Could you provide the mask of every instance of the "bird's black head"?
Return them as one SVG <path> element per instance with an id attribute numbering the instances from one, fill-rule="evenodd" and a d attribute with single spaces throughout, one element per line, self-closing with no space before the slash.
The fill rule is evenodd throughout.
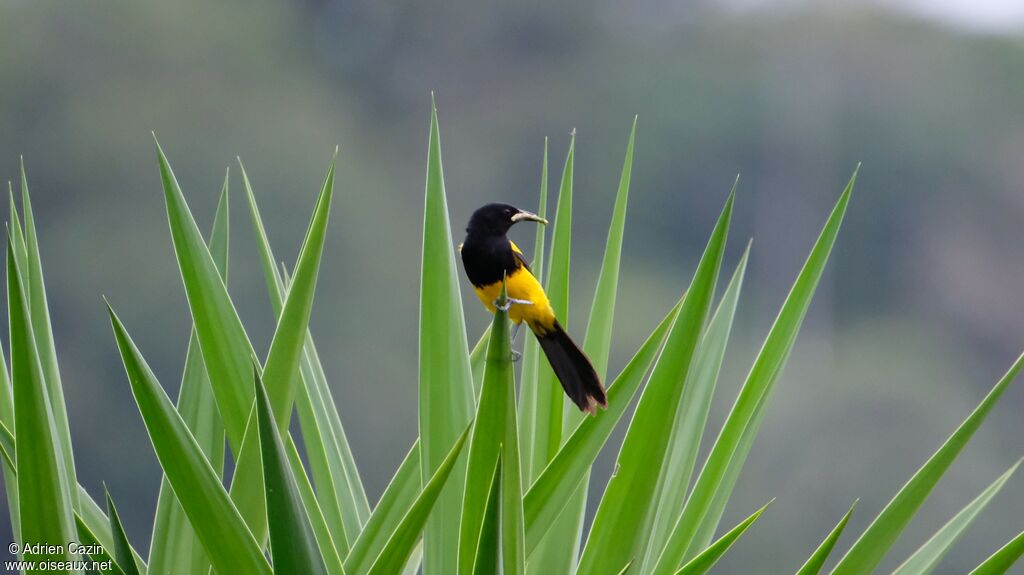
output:
<path id="1" fill-rule="evenodd" d="M 520 221 L 533 221 L 543 224 L 547 224 L 547 220 L 527 211 L 519 209 L 508 204 L 493 203 L 482 206 L 472 214 L 466 229 L 468 235 L 491 236 L 503 236 L 511 226 Z"/>

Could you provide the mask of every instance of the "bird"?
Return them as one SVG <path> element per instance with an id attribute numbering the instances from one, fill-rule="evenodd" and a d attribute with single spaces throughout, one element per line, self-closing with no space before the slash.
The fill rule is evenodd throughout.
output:
<path id="1" fill-rule="evenodd" d="M 571 401 L 583 412 L 596 415 L 598 406 L 607 408 L 606 391 L 595 369 L 587 356 L 573 341 L 557 319 L 543 288 L 533 273 L 522 251 L 505 235 L 513 225 L 522 221 L 532 221 L 546 226 L 547 220 L 531 212 L 504 203 L 490 203 L 479 208 L 472 214 L 467 225 L 465 238 L 459 248 L 464 269 L 477 295 L 487 310 L 493 313 L 500 309 L 508 312 L 508 317 L 515 325 L 515 334 L 524 321 L 536 337 L 564 391 Z M 502 291 L 503 279 L 507 290 L 506 307 L 499 308 L 498 300 Z"/>

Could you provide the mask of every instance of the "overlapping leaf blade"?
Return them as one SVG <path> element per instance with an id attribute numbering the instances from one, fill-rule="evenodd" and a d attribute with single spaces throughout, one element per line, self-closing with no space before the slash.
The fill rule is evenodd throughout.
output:
<path id="1" fill-rule="evenodd" d="M 209 378 L 202 357 L 197 336 L 193 327 L 190 337 L 177 405 L 178 411 L 218 476 L 222 476 L 225 456 L 225 435 Z M 154 573 L 206 573 L 209 568 L 209 562 L 166 477 L 162 479 L 150 547 L 149 564 Z M 226 174 L 215 217 L 209 244 L 210 251 L 225 283 L 228 275 L 229 219 L 228 178 Z"/>
<path id="2" fill-rule="evenodd" d="M 500 521 L 501 495 L 501 457 L 499 453 L 492 477 L 476 552 L 474 562 L 473 575 L 488 575 L 502 572 L 501 555 Z"/>
<path id="3" fill-rule="evenodd" d="M 286 443 L 293 442 L 287 430 L 291 414 L 300 362 L 307 333 L 318 272 L 323 250 L 333 192 L 334 177 L 337 154 L 336 150 L 320 191 L 309 227 L 301 247 L 292 287 L 288 291 L 283 304 L 262 377 L 266 382 L 266 388 L 279 432 L 286 437 Z M 263 473 L 260 468 L 260 447 L 255 429 L 256 419 L 250 415 L 229 493 L 257 539 L 262 541 L 267 529 L 264 499 Z M 310 515 L 317 516 L 321 511 L 312 509 Z M 347 538 L 343 538 L 344 547 L 347 551 Z"/>
<path id="4" fill-rule="evenodd" d="M 608 389 L 608 408 L 596 417 L 585 419 L 563 445 L 555 457 L 524 496 L 524 515 L 525 519 L 527 555 L 532 559 L 532 553 L 558 516 L 569 503 L 570 497 L 588 474 L 591 467 L 629 405 L 655 360 L 683 303 L 682 298 L 662 320 Z"/>
<path id="5" fill-rule="evenodd" d="M 537 427 L 538 407 L 537 403 L 540 392 L 538 388 L 538 374 L 543 357 L 539 343 L 527 333 L 523 346 L 522 365 L 520 379 L 519 427 L 521 436 L 521 453 L 523 464 L 524 478 L 528 483 L 531 478 L 532 455 L 536 440 L 535 435 Z M 535 239 L 531 269 L 539 282 L 543 282 L 545 233 L 545 226 L 538 225 L 535 231 Z M 546 218 L 548 198 L 548 139 L 545 137 L 538 208 L 536 213 L 542 218 Z M 475 381 L 482 381 L 484 358 L 489 334 L 484 335 L 471 355 Z"/>
<path id="6" fill-rule="evenodd" d="M 658 494 L 651 533 L 647 541 L 642 569 L 648 568 L 667 541 L 675 521 L 681 513 L 699 449 L 734 318 L 749 256 L 749 244 L 736 268 L 719 305 L 701 341 L 687 376 L 680 410 L 672 427 L 669 452 L 661 470 L 658 488 Z"/>
<path id="7" fill-rule="evenodd" d="M 421 491 L 420 466 L 420 445 L 418 439 L 413 445 L 378 502 L 364 528 L 345 559 L 345 568 L 348 573 L 366 573 L 387 543 L 388 539 L 411 509 Z"/>
<path id="8" fill-rule="evenodd" d="M 550 365 L 537 348 L 533 355 L 537 364 L 535 372 L 536 414 L 534 418 L 534 445 L 530 453 L 530 470 L 526 477 L 534 480 L 556 453 L 568 426 L 578 422 L 579 417 L 574 413 L 575 407 L 565 400 L 561 386 Z M 560 323 L 568 329 L 570 261 L 575 134 L 573 130 L 568 154 L 561 179 L 551 246 L 551 259 L 546 277 L 546 291 L 553 310 Z M 549 537 L 540 543 L 530 564 L 530 573 L 540 575 L 544 572 L 571 572 L 574 568 L 577 558 L 585 497 L 586 486 L 581 484 L 570 505 L 556 520 L 556 524 L 548 531 Z"/>
<path id="9" fill-rule="evenodd" d="M 1014 380 L 1024 364 L 1024 354 L 1017 360 L 968 417 L 896 494 L 860 536 L 833 571 L 833 575 L 850 575 L 872 569 L 880 563 L 901 533 L 952 463 L 978 430 L 992 408 Z"/>
<path id="10" fill-rule="evenodd" d="M 110 528 L 109 520 L 106 514 L 92 498 L 88 492 L 79 484 L 77 488 L 79 494 L 80 508 L 76 515 L 76 524 L 86 527 L 95 539 L 106 549 L 115 549 L 114 536 Z M 141 573 L 146 574 L 147 566 L 137 551 L 133 549 L 136 566 Z M 81 533 L 81 526 L 77 530 Z"/>
<path id="11" fill-rule="evenodd" d="M 77 531 L 80 544 L 87 546 L 100 546 L 92 553 L 88 554 L 89 559 L 101 563 L 109 561 L 109 569 L 108 573 L 111 575 L 124 575 L 124 571 L 121 568 L 106 551 L 107 548 L 102 545 L 97 537 L 85 523 L 79 515 L 75 515 Z"/>
<path id="12" fill-rule="evenodd" d="M 176 256 L 203 357 L 229 443 L 235 456 L 239 457 L 254 397 L 252 374 L 252 366 L 256 356 L 214 261 L 202 237 L 164 153 L 157 142 L 158 158 L 169 224 Z"/>
<path id="13" fill-rule="evenodd" d="M 292 474 L 283 441 L 278 433 L 277 424 L 270 401 L 258 374 L 256 374 L 256 407 L 271 547 L 274 569 L 278 573 L 301 573 L 311 575 L 327 575 L 328 571 L 320 552 L 309 518 L 306 514 L 295 478 Z"/>
<path id="14" fill-rule="evenodd" d="M 296 396 L 296 405 L 300 425 L 314 483 L 317 487 L 316 496 L 334 539 L 341 548 L 347 547 L 361 530 L 370 515 L 369 504 L 329 387 L 311 335 L 307 332 L 300 370 L 301 385 Z M 269 295 L 275 315 L 280 314 L 288 281 L 285 273 L 278 269 L 247 174 L 239 161 L 257 245 Z"/>
<path id="15" fill-rule="evenodd" d="M 708 572 L 717 562 L 760 516 L 772 502 L 769 502 L 725 534 L 678 570 L 674 575 L 702 575 Z"/>
<path id="16" fill-rule="evenodd" d="M 525 554 L 520 461 L 518 447 L 514 378 L 511 357 L 508 312 L 499 310 L 494 314 L 487 351 L 487 359 L 479 403 L 471 438 L 459 535 L 458 573 L 470 573 L 474 571 L 495 468 L 498 458 L 502 459 L 500 500 L 502 573 L 519 575 L 525 571 Z M 504 289 L 500 301 L 506 301 Z"/>
<path id="17" fill-rule="evenodd" d="M 458 436 L 470 421 L 474 402 L 473 381 L 462 305 L 444 185 L 436 106 L 431 115 L 425 198 L 420 304 L 419 371 L 419 429 L 422 479 L 425 484 L 433 476 Z M 424 575 L 449 575 L 455 572 L 458 553 L 458 531 L 452 527 L 460 522 L 464 463 L 460 463 L 453 477 L 441 494 L 434 513 L 430 516 L 424 535 Z"/>
<path id="18" fill-rule="evenodd" d="M 3 460 L 0 464 L 2 470 L 7 503 L 11 525 L 12 538 L 14 543 L 21 543 L 20 532 L 20 522 L 18 506 L 17 473 L 13 457 L 14 453 L 14 438 L 12 433 L 11 437 L 10 450 L 11 461 Z M 14 428 L 15 412 L 12 382 L 10 378 L 5 353 L 0 346 L 0 424 L 7 430 Z"/>
<path id="19" fill-rule="evenodd" d="M 213 259 L 203 242 L 164 155 L 158 146 L 161 170 L 174 243 L 204 359 L 230 442 L 235 451 L 238 464 L 232 483 L 231 496 L 257 538 L 262 539 L 266 532 L 266 519 L 263 501 L 262 474 L 259 467 L 259 448 L 254 431 L 249 431 L 252 390 L 241 389 L 251 387 L 250 376 L 239 372 L 242 361 L 252 366 L 254 353 L 224 285 L 217 274 Z M 333 182 L 334 165 L 333 161 L 320 195 L 300 261 L 303 290 L 297 290 L 290 312 L 286 300 L 281 324 L 276 332 L 268 362 L 273 404 L 283 419 L 290 413 L 291 398 L 294 393 L 294 376 L 301 353 L 322 245 Z"/>
<path id="20" fill-rule="evenodd" d="M 529 457 L 525 462 L 527 484 L 535 479 L 554 455 L 560 446 L 564 405 L 563 392 L 556 376 L 547 362 L 540 357 L 535 382 L 535 403 L 525 406 L 534 408 L 534 414 L 526 420 L 533 426 L 528 434 L 531 444 L 527 450 Z M 568 330 L 569 270 L 571 239 L 571 223 L 575 131 L 573 133 L 562 174 L 553 228 L 549 263 L 547 269 L 545 291 L 558 321 Z M 534 353 L 534 357 L 539 357 L 539 353 Z"/>
<path id="21" fill-rule="evenodd" d="M 4 424 L 0 423 L 0 454 L 3 458 L 5 463 L 10 467 L 15 475 L 16 481 L 17 467 L 15 457 L 16 448 L 15 445 L 16 441 L 14 436 Z"/>
<path id="22" fill-rule="evenodd" d="M 804 564 L 797 573 L 797 575 L 818 575 L 832 551 L 845 528 L 857 505 L 857 501 L 854 501 L 849 510 L 838 523 L 830 532 L 808 560 Z"/>
<path id="23" fill-rule="evenodd" d="M 83 545 L 99 544 L 103 549 L 114 549 L 115 545 L 110 523 L 105 513 L 101 510 L 88 493 L 79 484 L 78 489 L 82 509 L 81 513 L 75 512 L 76 531 Z M 17 482 L 17 467 L 14 456 L 16 441 L 14 435 L 0 422 L 0 454 L 4 463 L 13 473 L 13 480 Z M 136 567 L 140 573 L 146 573 L 146 565 L 136 551 L 132 549 Z M 100 553 L 98 561 L 113 560 L 105 553 Z M 115 571 L 120 573 L 120 567 Z"/>
<path id="24" fill-rule="evenodd" d="M 323 251 L 334 188 L 334 172 L 338 154 L 336 150 L 316 203 L 300 252 L 292 287 L 286 296 L 270 346 L 263 375 L 275 422 L 281 433 L 287 435 L 297 379 L 311 312 L 317 274 Z M 260 449 L 255 430 L 255 417 L 250 415 L 236 471 L 231 480 L 231 498 L 238 507 L 253 533 L 261 540 L 266 532 L 266 516 L 263 501 L 263 475 L 260 469 Z"/>
<path id="25" fill-rule="evenodd" d="M 669 445 L 669 437 L 664 432 L 675 420 L 682 395 L 683 384 L 710 310 L 712 299 L 720 268 L 733 207 L 734 194 L 730 194 L 708 242 L 678 316 L 667 337 L 666 347 L 677 351 L 671 354 L 662 354 L 641 397 L 619 454 L 616 473 L 609 482 L 598 509 L 579 567 L 582 573 L 608 573 L 641 553 L 653 519 L 654 496 L 658 480 L 658 466 L 665 458 Z"/>
<path id="26" fill-rule="evenodd" d="M 612 330 L 617 296 L 620 265 L 633 162 L 636 126 L 637 119 L 634 118 L 626 149 L 604 253 L 583 345 L 583 349 L 588 356 L 597 372 L 603 379 L 606 375 L 612 340 Z M 578 414 L 576 418 L 577 423 L 583 416 Z M 568 430 L 576 429 L 574 423 Z"/>
<path id="27" fill-rule="evenodd" d="M 325 242 L 328 221 L 333 195 L 335 166 L 337 155 L 336 150 L 317 201 L 283 305 L 262 376 L 273 411 L 274 418 L 279 430 L 286 430 L 289 424 L 304 345 L 312 310 L 313 299 Z"/>
<path id="28" fill-rule="evenodd" d="M 665 575 L 673 573 L 683 561 L 694 556 L 706 545 L 703 538 L 713 536 L 722 512 L 759 428 L 770 393 L 784 366 L 838 233 L 856 178 L 855 171 L 826 223 L 779 313 L 715 442 L 691 493 L 662 553 L 654 568 L 654 574 Z"/>
<path id="29" fill-rule="evenodd" d="M 328 573 L 335 575 L 345 573 L 342 560 L 322 511 L 317 501 L 314 489 L 306 473 L 301 457 L 295 444 L 289 437 L 285 447 L 285 454 L 300 497 L 301 502 L 309 519 L 313 534 L 320 551 L 320 555 L 324 560 Z"/>
<path id="30" fill-rule="evenodd" d="M 601 379 L 605 380 L 612 339 L 612 331 L 628 200 L 632 169 L 636 122 L 634 118 L 627 145 L 603 258 L 583 344 L 583 348 Z M 589 475 L 580 483 L 563 512 L 550 530 L 538 554 L 536 565 L 544 565 L 543 570 L 551 570 L 559 572 L 571 572 L 575 569 L 583 528 L 589 482 Z M 562 438 L 563 442 L 576 428 L 585 416 L 568 404 L 563 414 Z M 540 572 L 532 567 L 531 572 Z"/>
<path id="31" fill-rule="evenodd" d="M 75 540 L 74 511 L 67 477 L 59 444 L 61 437 L 54 418 L 33 330 L 22 272 L 15 256 L 13 243 L 9 240 L 7 256 L 8 292 L 8 313 L 10 325 L 12 375 L 16 437 L 15 441 L 21 537 L 26 543 L 58 541 L 66 542 Z M 46 547 L 40 554 L 24 553 L 25 560 L 51 560 L 64 561 L 72 558 L 66 552 L 66 546 Z"/>
<path id="32" fill-rule="evenodd" d="M 878 565 L 940 479 L 981 425 L 994 406 L 1024 365 L 1024 354 L 1014 362 L 1007 372 L 969 416 L 890 501 L 858 539 L 833 571 L 833 575 L 851 575 L 872 570 Z"/>
<path id="33" fill-rule="evenodd" d="M 19 268 L 26 271 L 29 267 L 27 257 L 27 249 L 20 217 L 18 213 L 13 188 L 10 181 L 8 181 L 9 201 L 9 239 L 13 246 L 14 252 L 18 260 Z"/>
<path id="34" fill-rule="evenodd" d="M 66 477 L 66 485 L 72 486 L 77 484 L 70 431 L 48 306 L 36 227 L 30 199 L 23 159 L 19 162 L 24 216 L 25 266 L 20 267 L 30 314 L 30 320 L 42 369 L 57 435 L 56 439 Z M 76 511 L 79 506 L 77 491 L 71 490 L 70 499 Z"/>
<path id="35" fill-rule="evenodd" d="M 114 535 L 115 541 L 115 545 L 113 550 L 115 563 L 124 575 L 139 575 L 132 553 L 132 548 L 129 542 L 128 538 L 117 512 L 109 491 L 106 491 L 107 513 L 110 520 L 111 530 Z"/>
<path id="36" fill-rule="evenodd" d="M 1020 464 L 1019 460 L 1015 465 L 998 478 L 931 537 L 928 541 L 919 548 L 898 568 L 894 571 L 893 575 L 926 575 L 934 571 L 945 555 L 978 515 L 1003 487 Z"/>
<path id="37" fill-rule="evenodd" d="M 215 570 L 221 573 L 244 573 L 270 575 L 271 571 L 259 545 L 245 524 L 238 510 L 232 503 L 217 475 L 114 312 L 109 311 L 117 342 L 133 392 L 157 456 L 178 499 Z"/>
<path id="38" fill-rule="evenodd" d="M 446 483 L 450 480 L 469 433 L 468 426 L 457 439 L 435 473 L 426 483 L 408 512 L 390 535 L 386 544 L 374 561 L 368 573 L 372 575 L 389 575 L 401 572 L 414 552 L 419 538 Z"/>
<path id="39" fill-rule="evenodd" d="M 1024 532 L 1022 532 L 978 566 L 968 575 L 1001 575 L 1009 570 L 1024 553 Z"/>

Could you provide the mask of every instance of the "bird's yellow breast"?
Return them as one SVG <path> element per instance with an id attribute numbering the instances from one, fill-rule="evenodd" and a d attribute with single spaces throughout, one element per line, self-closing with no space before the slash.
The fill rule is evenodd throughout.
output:
<path id="1" fill-rule="evenodd" d="M 543 332 L 553 328 L 555 316 L 548 299 L 541 285 L 529 270 L 524 267 L 520 267 L 506 277 L 508 296 L 513 299 L 533 302 L 529 304 L 521 304 L 513 303 L 509 310 L 509 318 L 514 322 L 519 323 L 525 320 L 535 332 L 539 329 Z M 501 295 L 502 285 L 500 281 L 488 285 L 475 287 L 475 292 L 487 309 L 493 313 L 496 309 L 494 303 Z"/>

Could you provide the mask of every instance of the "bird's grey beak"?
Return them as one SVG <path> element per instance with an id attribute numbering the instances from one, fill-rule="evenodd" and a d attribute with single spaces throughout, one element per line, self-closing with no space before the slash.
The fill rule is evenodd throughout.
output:
<path id="1" fill-rule="evenodd" d="M 543 225 L 547 225 L 549 221 L 533 213 L 524 210 L 520 210 L 520 211 L 512 216 L 511 220 L 513 223 L 525 220 L 537 222 Z"/>

